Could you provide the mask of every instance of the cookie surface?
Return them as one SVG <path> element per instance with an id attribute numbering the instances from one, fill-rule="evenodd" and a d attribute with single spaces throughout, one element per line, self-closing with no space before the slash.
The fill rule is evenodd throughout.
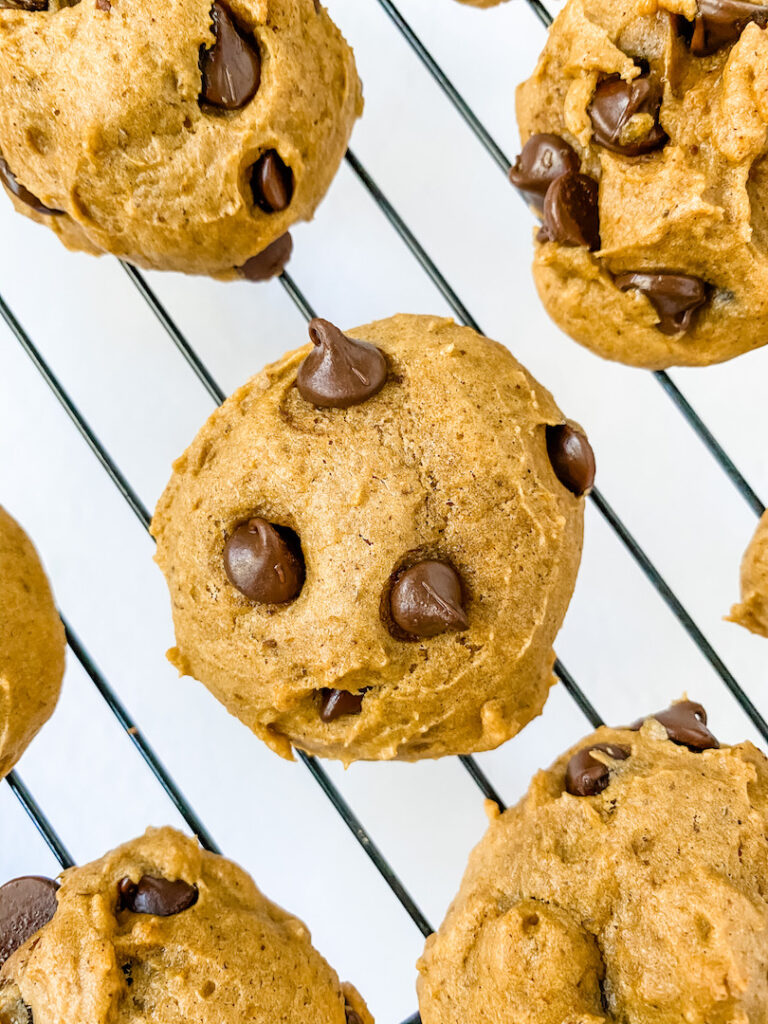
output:
<path id="1" fill-rule="evenodd" d="M 768 512 L 761 519 L 755 534 L 743 558 L 741 569 L 741 602 L 732 608 L 729 619 L 754 633 L 768 637 Z"/>
<path id="2" fill-rule="evenodd" d="M 317 407 L 328 381 L 319 348 L 299 348 L 252 379 L 215 412 L 179 461 L 152 520 L 158 560 L 171 592 L 177 646 L 169 655 L 181 672 L 201 680 L 225 706 L 282 756 L 290 756 L 292 747 L 343 760 L 434 757 L 496 747 L 540 712 L 552 681 L 552 645 L 570 599 L 580 558 L 584 500 L 574 492 L 591 484 L 581 433 L 568 426 L 552 398 L 503 347 L 443 318 L 398 316 L 347 332 L 359 347 L 334 367 L 346 387 L 360 390 L 350 408 Z M 258 588 L 250 589 L 253 545 L 281 570 L 271 603 L 259 603 Z"/>
<path id="3" fill-rule="evenodd" d="M 7 961 L 0 973 L 0 1019 L 14 1023 L 32 1019 L 38 1024 L 61 1024 L 66 1021 L 87 1021 L 91 1024 L 136 1024 L 150 1019 L 158 1024 L 295 1021 L 300 1024 L 346 1024 L 346 1003 L 363 1024 L 371 1024 L 371 1018 L 354 988 L 340 983 L 338 977 L 312 945 L 307 927 L 263 896 L 249 876 L 230 860 L 201 850 L 196 842 L 169 828 L 154 829 L 88 865 L 63 872 L 54 916 Z"/>
<path id="4" fill-rule="evenodd" d="M 768 146 L 767 139 L 768 39 L 765 7 L 714 0 L 623 0 L 570 0 L 550 30 L 547 44 L 531 78 L 517 89 L 517 114 L 523 143 L 535 146 L 536 137 L 554 135 L 566 143 L 576 159 L 575 170 L 595 182 L 597 238 L 579 238 L 573 227 L 586 213 L 573 204 L 574 193 L 553 195 L 544 216 L 543 240 L 535 241 L 534 278 L 543 303 L 556 323 L 575 339 L 606 358 L 653 369 L 674 365 L 705 365 L 725 360 L 763 345 L 768 335 Z M 519 185 L 531 185 L 530 168 L 519 163 L 511 176 Z M 544 200 L 546 174 L 540 163 L 534 170 Z"/>
<path id="5" fill-rule="evenodd" d="M 0 175 L 17 209 L 54 230 L 68 247 L 95 253 L 110 252 L 142 267 L 232 278 L 278 272 L 291 247 L 283 237 L 293 223 L 311 218 L 340 165 L 355 118 L 362 112 L 361 90 L 352 52 L 324 9 L 312 0 L 166 0 L 161 5 L 148 0 L 88 0 L 71 7 L 52 2 L 50 11 L 0 10 Z"/>
<path id="6" fill-rule="evenodd" d="M 37 733 L 53 712 L 59 695 L 64 669 L 66 643 L 63 626 L 56 610 L 48 579 L 32 543 L 21 528 L 0 505 L 0 779 L 9 772 Z"/>
<path id="7" fill-rule="evenodd" d="M 768 1016 L 768 844 L 768 761 L 751 743 L 716 749 L 701 706 L 685 703 L 661 714 L 668 726 L 652 717 L 637 731 L 601 728 L 535 777 L 526 797 L 515 807 L 492 817 L 489 831 L 472 854 L 462 885 L 438 934 L 429 938 L 420 964 L 419 999 L 423 1024 L 510 1019 L 519 1024 L 731 1024 L 764 1021 Z M 609 750 L 588 755 L 597 743 Z"/>

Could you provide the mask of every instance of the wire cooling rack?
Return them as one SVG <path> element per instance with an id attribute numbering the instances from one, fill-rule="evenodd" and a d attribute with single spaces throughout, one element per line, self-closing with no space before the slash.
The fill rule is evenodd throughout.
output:
<path id="1" fill-rule="evenodd" d="M 768 746 L 768 723 L 601 489 L 593 490 L 590 500 L 687 635 Z M 96 663 L 62 610 L 69 649 L 184 821 L 206 849 L 220 852 L 215 840 Z M 149 528 L 150 514 L 132 485 L 5 300 L 0 295 L 0 315 L 144 530 Z M 297 751 L 298 758 L 344 822 L 420 932 L 427 937 L 434 929 L 384 854 L 325 769 L 315 758 Z M 438 290 L 458 321 L 482 332 L 479 324 L 414 233 L 353 150 L 346 153 L 346 163 L 409 252 L 416 264 Z M 511 161 L 391 0 L 368 0 L 380 6 L 396 32 L 401 36 L 502 174 L 507 175 Z M 652 375 L 722 471 L 728 481 L 758 517 L 765 508 L 754 489 L 679 388 L 664 371 Z M 222 388 L 140 271 L 124 262 L 122 267 L 140 297 L 146 303 L 209 397 L 218 405 L 226 398 Z M 15 770 L 5 780 L 62 868 L 72 865 L 74 860 L 43 809 Z M 565 665 L 558 659 L 554 670 L 581 715 L 592 728 L 602 724 L 601 716 Z M 483 796 L 504 807 L 502 798 L 474 757 L 461 757 L 460 761 Z M 316 313 L 291 271 L 283 273 L 279 282 L 305 321 Z M 552 17 L 540 0 L 526 0 L 532 12 L 547 27 Z"/>

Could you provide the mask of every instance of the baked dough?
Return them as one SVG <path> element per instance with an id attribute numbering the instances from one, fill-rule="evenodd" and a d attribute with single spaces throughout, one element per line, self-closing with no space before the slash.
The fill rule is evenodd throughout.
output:
<path id="1" fill-rule="evenodd" d="M 6 166 L 0 177 L 20 195 L 10 195 L 18 210 L 54 230 L 69 248 L 95 253 L 112 253 L 142 267 L 229 278 L 277 273 L 290 254 L 290 242 L 283 237 L 292 223 L 310 219 L 333 179 L 363 102 L 352 52 L 324 8 L 313 0 L 172 0 L 86 0 L 72 7 L 53 3 L 51 10 L 0 10 L 0 150 Z M 277 259 L 268 256 L 254 266 L 248 261 L 277 244 Z"/>
<path id="2" fill-rule="evenodd" d="M 63 626 L 56 610 L 48 579 L 32 543 L 15 520 L 0 505 L 0 779 L 8 774 L 37 733 L 53 712 L 59 696 L 64 669 L 66 643 Z"/>
<path id="3" fill-rule="evenodd" d="M 754 633 L 768 638 L 768 511 L 761 519 L 753 539 L 745 553 L 741 568 L 741 602 L 733 606 L 729 618 Z"/>
<path id="4" fill-rule="evenodd" d="M 551 397 L 503 347 L 447 319 L 401 315 L 349 331 L 352 342 L 325 321 L 314 321 L 309 331 L 320 343 L 293 351 L 250 380 L 213 414 L 175 467 L 151 526 L 172 599 L 177 646 L 168 654 L 181 673 L 195 677 L 274 750 L 289 758 L 292 747 L 342 760 L 434 757 L 493 748 L 516 733 L 541 710 L 552 682 L 553 642 L 572 594 L 581 552 L 584 493 L 591 486 L 595 463 L 585 435 L 567 422 Z"/>
<path id="5" fill-rule="evenodd" d="M 533 76 L 517 89 L 517 113 L 523 143 L 540 134 L 559 135 L 573 150 L 581 173 L 599 184 L 599 237 L 584 245 L 571 223 L 585 214 L 573 206 L 575 191 L 550 203 L 549 226 L 535 243 L 534 278 L 546 310 L 566 333 L 606 358 L 648 368 L 716 363 L 764 345 L 768 336 L 768 78 L 768 8 L 729 0 L 570 0 L 555 21 Z M 520 165 L 512 171 L 513 180 L 525 184 Z"/>
<path id="6" fill-rule="evenodd" d="M 291 1022 L 297 1024 L 372 1024 L 371 1018 L 355 989 L 339 982 L 338 976 L 312 946 L 307 926 L 265 898 L 248 875 L 230 860 L 201 850 L 197 843 L 170 828 L 154 829 L 88 865 L 63 872 L 54 916 L 10 957 L 0 973 L 0 1020 L 5 1024 L 70 1024 L 75 1021 L 95 1024 L 223 1024 Z"/>
<path id="7" fill-rule="evenodd" d="M 473 853 L 461 887 L 438 933 L 428 939 L 419 967 L 419 1000 L 423 1024 L 461 1024 L 488 1020 L 535 1024 L 757 1024 L 768 1018 L 768 760 L 749 743 L 717 749 L 700 706 L 687 702 L 645 722 L 640 731 L 601 728 L 535 777 L 524 800 L 501 815 L 493 804 L 489 831 Z M 586 754 L 597 743 L 609 749 Z"/>

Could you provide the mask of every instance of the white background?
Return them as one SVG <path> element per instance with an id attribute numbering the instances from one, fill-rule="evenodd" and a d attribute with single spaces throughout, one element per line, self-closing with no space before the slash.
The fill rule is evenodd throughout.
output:
<path id="1" fill-rule="evenodd" d="M 303 765 L 280 762 L 193 680 L 179 680 L 162 655 L 173 639 L 165 583 L 152 561 L 152 544 L 8 330 L 0 324 L 0 499 L 37 540 L 64 611 L 223 849 L 249 869 L 266 893 L 306 919 L 323 954 L 364 992 L 380 1022 L 395 1024 L 415 1010 L 414 979 L 422 938 Z M 373 0 L 330 0 L 331 12 L 356 49 L 368 103 L 352 146 L 490 336 L 502 340 L 555 395 L 564 411 L 587 426 L 598 457 L 598 483 L 763 713 L 768 715 L 768 643 L 721 620 L 737 596 L 738 564 L 756 519 L 650 374 L 601 361 L 560 334 L 540 308 L 529 273 L 531 220 L 524 206 Z M 178 455 L 211 411 L 211 402 L 116 262 L 66 254 L 51 234 L 15 214 L 0 196 L 0 290 L 148 507 L 152 508 Z M 663 706 L 685 690 L 708 705 L 715 732 L 728 742 L 757 737 L 754 729 L 592 505 L 588 506 L 583 569 L 557 651 L 604 717 L 618 723 Z M 78 664 L 71 655 L 60 709 L 19 765 L 19 771 L 77 860 L 93 858 L 152 824 L 181 822 Z M 416 765 L 329 766 L 331 774 L 433 924 L 439 923 L 485 822 L 480 794 L 457 759 Z M 297 227 L 291 272 L 319 313 L 345 327 L 398 312 L 449 313 L 445 303 L 345 164 L 313 224 Z M 518 150 L 512 90 L 531 70 L 545 33 L 522 0 L 488 11 L 466 9 L 450 0 L 400 0 L 405 14 L 510 157 Z M 306 337 L 304 323 L 279 283 L 224 285 L 176 276 L 151 275 L 152 285 L 226 391 Z M 768 485 L 765 409 L 768 348 L 720 367 L 672 374 L 765 501 Z M 542 717 L 502 749 L 478 758 L 507 801 L 520 797 L 532 773 L 588 729 L 563 687 L 556 688 Z M 57 866 L 6 785 L 0 785 L 0 882 L 19 873 L 54 873 Z"/>

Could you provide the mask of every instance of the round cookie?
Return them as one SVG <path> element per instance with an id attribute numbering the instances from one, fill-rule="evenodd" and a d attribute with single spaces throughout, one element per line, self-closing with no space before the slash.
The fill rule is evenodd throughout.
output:
<path id="1" fill-rule="evenodd" d="M 581 553 L 584 495 L 593 482 L 594 460 L 585 435 L 567 423 L 551 397 L 502 346 L 446 319 L 401 315 L 352 330 L 349 338 L 324 320 L 310 324 L 311 345 L 290 353 L 246 383 L 212 416 L 179 461 L 152 520 L 158 562 L 170 585 L 177 646 L 169 655 L 181 673 L 194 676 L 273 749 L 288 758 L 293 747 L 348 763 L 358 759 L 414 759 L 495 748 L 541 711 L 552 681 L 553 643 L 571 597 Z"/>
<path id="2" fill-rule="evenodd" d="M 310 218 L 333 180 L 363 102 L 352 51 L 319 2 L 308 0 L 93 0 L 70 6 L 51 0 L 50 10 L 0 10 L 0 177 L 18 210 L 54 230 L 69 249 L 112 254 L 145 268 L 258 280 L 279 272 L 291 253 L 290 225 Z"/>
<path id="3" fill-rule="evenodd" d="M 738 623 L 754 633 L 768 638 L 768 511 L 761 519 L 755 534 L 743 558 L 741 569 L 741 602 L 733 606 L 728 620 Z"/>
<path id="4" fill-rule="evenodd" d="M 58 699 L 64 670 L 66 641 L 63 626 L 57 612 L 47 577 L 32 543 L 21 528 L 0 505 L 0 662 L 0 779 L 8 774 L 37 733 L 53 712 Z"/>
<path id="5" fill-rule="evenodd" d="M 268 1024 L 287 1020 L 302 1024 L 373 1024 L 360 996 L 340 979 L 312 945 L 307 926 L 265 898 L 248 875 L 230 860 L 201 850 L 196 842 L 171 829 L 152 829 L 89 865 L 64 871 L 55 901 L 49 891 L 54 884 L 40 879 L 17 880 L 0 889 L 0 941 L 15 931 L 14 947 L 23 941 L 0 971 L 0 1020 L 9 1024 L 60 1024 L 66 1020 L 133 1024 L 150 1020 L 158 1024 L 227 1024 L 244 1021 Z"/>
<path id="6" fill-rule="evenodd" d="M 510 174 L 544 221 L 535 243 L 534 278 L 546 310 L 568 335 L 606 358 L 653 369 L 676 365 L 709 365 L 765 345 L 768 332 L 768 107 L 764 99 L 768 86 L 768 7 L 727 0 L 644 0 L 570 0 L 555 21 L 533 76 L 517 89 L 517 115 L 524 148 Z"/>
<path id="7" fill-rule="evenodd" d="M 768 1019 L 768 760 L 750 743 L 720 748 L 708 728 L 702 707 L 686 700 L 630 729 L 601 728 L 535 777 L 524 800 L 500 815 L 493 804 L 489 831 L 472 854 L 460 890 L 438 932 L 429 938 L 419 966 L 419 1000 L 423 1024 L 465 1024 L 483 1020 L 513 1020 L 518 1024 L 743 1024 Z"/>

